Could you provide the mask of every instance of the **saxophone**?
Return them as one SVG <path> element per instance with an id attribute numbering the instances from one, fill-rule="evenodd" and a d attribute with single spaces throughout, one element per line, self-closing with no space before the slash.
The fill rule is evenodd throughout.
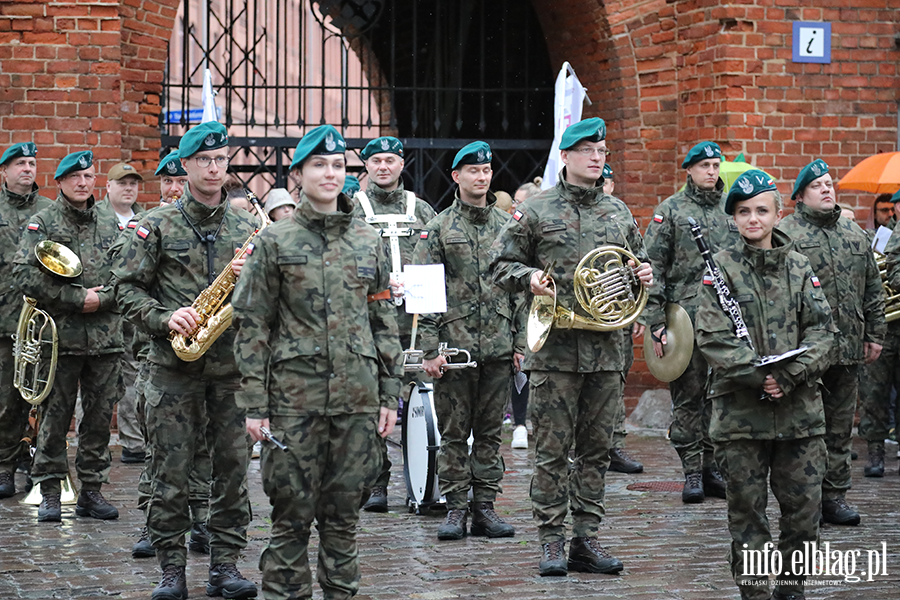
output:
<path id="1" fill-rule="evenodd" d="M 219 274 L 210 286 L 203 290 L 191 306 L 200 316 L 197 328 L 188 336 L 172 332 L 169 336 L 173 350 L 180 359 L 186 362 L 193 362 L 201 357 L 232 323 L 233 311 L 231 303 L 225 304 L 225 300 L 229 296 L 236 284 L 236 277 L 231 268 L 235 261 L 245 257 L 255 238 L 270 222 L 254 193 L 245 189 L 249 201 L 256 208 L 261 224 L 248 238 L 232 260 Z"/>

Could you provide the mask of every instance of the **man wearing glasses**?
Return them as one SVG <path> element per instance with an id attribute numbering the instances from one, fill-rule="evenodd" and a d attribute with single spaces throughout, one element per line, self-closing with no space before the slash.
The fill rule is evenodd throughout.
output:
<path id="1" fill-rule="evenodd" d="M 230 209 L 222 189 L 228 164 L 227 133 L 220 123 L 201 124 L 184 134 L 178 150 L 189 182 L 183 196 L 172 204 L 158 208 L 143 218 L 121 251 L 112 272 L 118 278 L 117 297 L 122 312 L 134 325 L 152 336 L 145 390 L 145 415 L 154 481 L 147 519 L 150 538 L 163 573 L 151 597 L 155 600 L 187 598 L 185 534 L 191 529 L 189 495 L 191 466 L 205 438 L 196 432 L 205 427 L 212 467 L 208 522 L 210 545 L 209 595 L 251 599 L 257 595 L 256 585 L 242 577 L 235 564 L 247 542 L 247 529 L 250 519 L 246 477 L 249 457 L 249 439 L 244 429 L 245 411 L 237 407 L 234 395 L 241 383 L 233 352 L 234 328 L 227 329 L 201 358 L 193 362 L 182 361 L 174 352 L 168 339 L 171 333 L 187 335 L 194 333 L 200 315 L 190 306 L 226 267 L 239 276 L 244 259 L 233 260 L 234 255 L 256 228 L 254 220 L 247 212 Z"/>

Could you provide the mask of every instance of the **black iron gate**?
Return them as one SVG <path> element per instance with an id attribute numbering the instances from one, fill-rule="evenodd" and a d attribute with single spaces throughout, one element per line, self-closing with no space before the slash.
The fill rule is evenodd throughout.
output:
<path id="1" fill-rule="evenodd" d="M 271 187 L 288 187 L 287 170 L 293 148 L 307 130 L 327 121 L 342 130 L 350 149 L 358 152 L 369 138 L 392 133 L 405 142 L 407 185 L 441 209 L 453 194 L 449 171 L 454 152 L 473 139 L 486 139 L 494 149 L 494 188 L 510 191 L 541 173 L 552 138 L 553 71 L 541 30 L 530 2 L 505 0 L 209 0 L 183 3 L 169 55 L 160 124 L 164 152 L 176 146 L 181 134 L 198 118 L 204 67 L 210 68 L 223 123 L 228 127 L 233 148 L 232 170 L 263 194 Z M 361 171 L 361 162 L 350 158 L 350 171 Z"/>

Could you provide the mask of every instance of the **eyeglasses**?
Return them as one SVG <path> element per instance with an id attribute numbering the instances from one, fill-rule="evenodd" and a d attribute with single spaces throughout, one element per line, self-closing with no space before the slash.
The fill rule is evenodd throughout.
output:
<path id="1" fill-rule="evenodd" d="M 217 167 L 224 168 L 229 165 L 229 157 L 225 156 L 215 157 L 215 159 L 207 156 L 195 156 L 195 161 L 198 166 L 202 168 L 208 168 L 214 159 Z"/>
<path id="2" fill-rule="evenodd" d="M 607 148 L 596 148 L 584 147 L 571 150 L 578 153 L 586 157 L 592 157 L 596 153 L 600 156 L 609 156 L 612 152 Z"/>

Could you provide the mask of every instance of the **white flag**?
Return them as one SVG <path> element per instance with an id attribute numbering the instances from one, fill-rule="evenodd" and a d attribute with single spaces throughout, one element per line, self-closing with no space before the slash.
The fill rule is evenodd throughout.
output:
<path id="1" fill-rule="evenodd" d="M 554 114 L 554 138 L 543 177 L 542 189 L 547 189 L 556 185 L 558 174 L 562 167 L 559 148 L 562 135 L 568 126 L 581 120 L 583 103 L 586 98 L 585 90 L 573 69 L 568 62 L 564 62 L 556 80 L 555 89 Z"/>
<path id="2" fill-rule="evenodd" d="M 218 115 L 215 100 L 215 93 L 212 87 L 211 73 L 210 69 L 205 69 L 202 94 L 203 112 L 201 123 L 214 121 L 218 121 Z"/>

